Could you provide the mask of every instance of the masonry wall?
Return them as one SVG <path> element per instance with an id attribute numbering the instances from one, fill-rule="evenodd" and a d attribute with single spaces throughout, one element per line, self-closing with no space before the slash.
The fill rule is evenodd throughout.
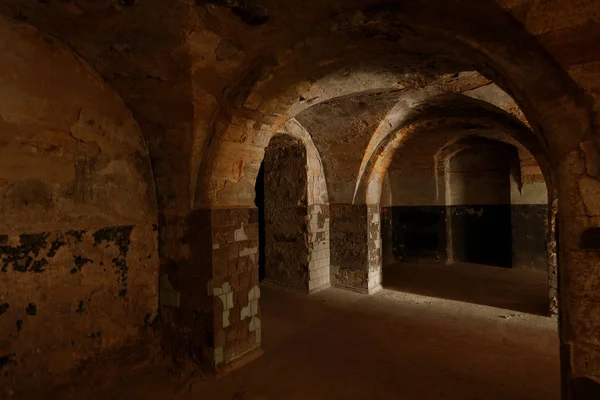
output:
<path id="1" fill-rule="evenodd" d="M 511 187 L 511 212 L 513 257 L 512 265 L 517 268 L 547 270 L 548 258 L 548 247 L 547 242 L 549 218 L 548 195 L 547 187 L 539 168 L 532 159 L 521 161 L 521 169 L 522 177 L 520 185 L 513 181 Z"/>
<path id="2" fill-rule="evenodd" d="M 331 231 L 330 235 L 331 243 L 331 269 L 332 285 L 339 287 L 354 290 L 360 292 L 371 292 L 376 290 L 380 287 L 381 279 L 381 232 L 380 210 L 378 205 L 363 205 L 331 204 Z"/>
<path id="3" fill-rule="evenodd" d="M 46 382 L 59 383 L 72 380 L 71 373 L 89 361 L 105 356 L 139 344 L 156 316 L 158 305 L 158 267 L 155 193 L 150 165 L 140 130 L 126 107 L 97 74 L 56 40 L 42 35 L 30 27 L 0 19 L 0 36 L 3 42 L 0 57 L 0 328 L 0 385 L 4 393 L 18 392 Z"/>
<path id="4" fill-rule="evenodd" d="M 268 281 L 302 290 L 308 290 L 309 272 L 308 224 L 309 220 L 307 205 L 307 158 L 305 146 L 301 142 L 286 135 L 276 135 L 271 141 L 265 152 L 264 167 L 264 176 L 265 254 L 265 277 Z"/>
<path id="5" fill-rule="evenodd" d="M 454 215 L 460 218 L 476 218 L 485 205 L 489 212 L 484 215 L 500 221 L 509 220 L 512 228 L 502 236 L 510 238 L 510 243 L 505 243 L 505 247 L 510 247 L 513 255 L 510 264 L 514 267 L 548 269 L 546 248 L 548 212 L 547 203 L 548 196 L 543 176 L 535 160 L 528 151 L 517 143 L 507 141 L 518 149 L 519 165 L 512 165 L 510 171 L 502 174 L 510 180 L 510 192 L 504 190 L 502 199 L 486 198 L 474 193 L 468 195 L 474 198 L 468 201 L 446 198 L 444 174 L 436 173 L 434 154 L 456 136 L 452 133 L 441 133 L 427 137 L 418 137 L 407 142 L 396 154 L 387 175 L 391 185 L 392 205 L 385 208 L 384 227 L 392 232 L 391 244 L 395 259 L 446 261 L 448 257 L 447 248 L 452 245 L 446 233 L 448 226 L 447 222 Z M 469 182 L 461 185 L 462 189 L 456 191 L 462 195 L 465 189 L 480 187 L 479 193 L 494 193 L 496 185 L 492 182 Z M 505 137 L 488 134 L 489 138 L 507 140 Z M 387 251 L 384 245 L 383 254 Z"/>

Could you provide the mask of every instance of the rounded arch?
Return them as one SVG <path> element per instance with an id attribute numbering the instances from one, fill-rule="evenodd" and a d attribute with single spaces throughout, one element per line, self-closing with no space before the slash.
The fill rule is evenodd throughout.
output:
<path id="1" fill-rule="evenodd" d="M 264 188 L 257 188 L 256 198 L 261 198 L 265 201 L 257 203 L 261 217 L 262 230 L 259 234 L 261 241 L 262 264 L 266 281 L 274 284 L 292 287 L 311 293 L 330 287 L 329 226 L 328 194 L 321 157 L 310 135 L 297 120 L 293 119 L 286 123 L 272 139 L 267 147 L 263 164 Z M 299 163 L 304 163 L 305 171 L 301 171 Z M 293 253 L 292 260 L 285 258 Z"/>
<path id="2" fill-rule="evenodd" d="M 364 204 L 373 205 L 380 204 L 384 181 L 387 176 L 386 172 L 396 151 L 407 141 L 419 135 L 426 135 L 441 131 L 455 132 L 457 137 L 445 144 L 434 156 L 434 176 L 438 198 L 445 195 L 445 180 L 439 171 L 443 169 L 448 158 L 468 148 L 481 144 L 499 148 L 511 158 L 511 174 L 520 186 L 520 162 L 518 152 L 512 144 L 488 137 L 476 137 L 467 133 L 473 130 L 490 130 L 502 132 L 524 148 L 531 154 L 540 168 L 546 184 L 548 196 L 548 226 L 546 234 L 548 269 L 549 313 L 556 314 L 558 309 L 558 275 L 557 234 L 556 229 L 558 192 L 555 173 L 557 167 L 549 158 L 545 143 L 541 143 L 521 121 L 499 109 L 477 100 L 467 99 L 463 95 L 443 94 L 433 99 L 428 99 L 426 103 L 416 106 L 405 122 L 381 140 L 366 164 L 363 174 L 358 180 L 355 200 L 356 204 Z"/>
<path id="3" fill-rule="evenodd" d="M 282 126 L 280 133 L 286 134 L 299 140 L 304 144 L 307 152 L 307 175 L 308 179 L 307 196 L 307 200 L 308 206 L 323 204 L 327 204 L 329 201 L 328 191 L 321 156 L 316 147 L 311 136 L 302 125 L 293 117 Z"/>
<path id="4" fill-rule="evenodd" d="M 360 13 L 341 14 L 334 33 L 329 22 L 314 26 L 315 38 L 304 38 L 302 52 L 288 52 L 280 57 L 269 57 L 257 60 L 256 67 L 245 73 L 215 116 L 200 164 L 196 166 L 200 173 L 193 185 L 195 207 L 247 203 L 245 198 L 219 198 L 218 192 L 232 186 L 242 187 L 255 179 L 255 165 L 260 159 L 259 144 L 269 137 L 305 103 L 315 99 L 308 96 L 312 82 L 344 66 L 354 65 L 368 58 L 376 70 L 389 70 L 393 66 L 388 55 L 410 55 L 442 55 L 445 60 L 461 60 L 462 66 L 471 65 L 495 82 L 513 96 L 531 122 L 533 128 L 548 145 L 552 158 L 559 159 L 577 147 L 591 132 L 591 109 L 588 101 L 564 71 L 558 67 L 534 39 L 530 38 L 498 5 L 486 2 L 470 7 L 468 15 L 452 1 L 434 5 L 417 2 L 399 5 L 389 4 L 369 8 Z M 234 171 L 228 170 L 221 160 L 237 165 Z M 457 70 L 459 63 L 448 62 L 445 66 Z M 228 155 L 231 151 L 242 155 L 232 160 Z M 567 129 L 572 135 L 561 135 Z M 347 49 L 350 37 L 352 50 Z M 399 68 L 411 69 L 405 65 Z"/>
<path id="5" fill-rule="evenodd" d="M 476 147 L 489 147 L 501 152 L 507 156 L 510 167 L 510 174 L 518 185 L 519 191 L 522 187 L 521 168 L 518 150 L 515 146 L 499 139 L 471 135 L 467 135 L 455 139 L 445 145 L 436 152 L 434 156 L 434 164 L 436 187 L 436 195 L 439 202 L 441 196 L 447 192 L 446 181 L 444 175 L 448 168 L 447 168 L 449 161 L 459 153 L 468 149 Z"/>
<path id="6" fill-rule="evenodd" d="M 367 162 L 363 172 L 358 181 L 355 199 L 355 204 L 376 204 L 380 202 L 382 180 L 396 150 L 407 140 L 416 135 L 439 130 L 462 131 L 476 129 L 498 129 L 505 132 L 531 152 L 543 172 L 549 188 L 554 188 L 554 178 L 552 172 L 552 167 L 547 148 L 525 125 L 514 117 L 497 108 L 481 101 L 454 94 L 442 94 L 415 106 L 409 116 L 393 131 L 380 141 L 372 156 Z"/>

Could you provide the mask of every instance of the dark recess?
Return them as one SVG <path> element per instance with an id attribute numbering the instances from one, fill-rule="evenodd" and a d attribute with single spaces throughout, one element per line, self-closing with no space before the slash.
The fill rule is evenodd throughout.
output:
<path id="1" fill-rule="evenodd" d="M 266 240 L 265 225 L 265 198 L 264 175 L 264 161 L 260 166 L 255 186 L 255 204 L 258 210 L 259 246 L 259 255 L 258 259 L 259 273 L 259 281 L 262 281 L 265 277 Z"/>
<path id="2" fill-rule="evenodd" d="M 600 227 L 596 227 L 588 229 L 581 234 L 580 241 L 580 248 L 583 250 L 600 250 Z"/>

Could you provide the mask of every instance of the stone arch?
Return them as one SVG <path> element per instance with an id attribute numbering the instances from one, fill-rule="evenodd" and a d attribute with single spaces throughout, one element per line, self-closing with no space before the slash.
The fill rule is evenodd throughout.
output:
<path id="1" fill-rule="evenodd" d="M 533 122 L 534 131 L 543 133 L 546 141 L 552 142 L 551 151 L 560 157 L 559 148 L 575 149 L 579 139 L 589 134 L 591 122 L 589 105 L 567 75 L 551 61 L 540 47 L 517 27 L 499 7 L 489 4 L 476 6 L 469 15 L 459 14 L 449 3 L 430 7 L 419 4 L 404 5 L 401 14 L 392 4 L 364 10 L 358 23 L 342 14 L 337 31 L 332 35 L 328 21 L 325 36 L 308 47 L 300 59 L 291 54 L 279 60 L 272 58 L 257 60 L 256 67 L 245 73 L 236 90 L 230 92 L 230 99 L 215 116 L 212 127 L 214 134 L 206 143 L 198 184 L 194 185 L 196 195 L 193 202 L 198 207 L 216 204 L 211 194 L 224 188 L 244 184 L 246 175 L 251 182 L 256 162 L 251 157 L 238 161 L 241 174 L 219 182 L 222 168 L 220 153 L 242 149 L 244 143 L 256 146 L 272 135 L 304 103 L 311 101 L 309 80 L 314 79 L 317 66 L 321 76 L 338 69 L 340 65 L 352 65 L 358 59 L 331 53 L 321 64 L 316 61 L 326 56 L 318 51 L 319 45 L 329 49 L 345 48 L 335 41 L 345 40 L 343 33 L 353 34 L 364 29 L 364 24 L 371 23 L 369 29 L 381 35 L 387 34 L 402 38 L 402 48 L 392 48 L 377 41 L 355 41 L 355 52 L 366 58 L 370 55 L 381 66 L 386 64 L 382 54 L 409 53 L 417 43 L 425 54 L 446 54 L 449 58 L 469 60 L 513 96 Z M 570 124 L 578 132 L 568 139 L 559 134 Z M 455 18 L 441 18 L 441 23 L 432 27 L 426 22 L 443 15 L 451 15 Z M 482 21 L 494 21 L 494 24 L 482 24 Z M 439 44 L 444 44 L 447 50 L 443 51 Z M 312 70 L 307 65 L 307 59 L 313 66 Z M 506 33 L 501 37 L 496 34 L 501 31 Z"/>
<path id="2" fill-rule="evenodd" d="M 525 148 L 529 150 L 542 170 L 548 189 L 549 219 L 547 235 L 548 250 L 550 313 L 555 313 L 558 288 L 555 221 L 556 217 L 556 189 L 553 169 L 545 148 L 525 125 L 514 117 L 497 108 L 478 100 L 468 99 L 465 96 L 445 93 L 429 98 L 422 103 L 415 104 L 413 110 L 406 114 L 406 119 L 394 130 L 379 140 L 379 146 L 372 152 L 373 156 L 366 163 L 363 174 L 357 182 L 355 204 L 366 204 L 373 215 L 371 219 L 380 223 L 381 219 L 377 215 L 381 198 L 382 188 L 387 169 L 396 150 L 412 137 L 440 131 L 448 131 L 457 132 L 458 138 L 447 144 L 438 156 L 438 160 L 443 160 L 450 155 L 473 144 L 472 138 L 465 140 L 461 132 L 476 129 L 493 129 L 502 131 Z M 373 254 L 369 268 L 371 279 L 381 281 L 379 258 Z M 375 224 L 369 227 L 369 236 L 375 237 L 375 243 L 380 243 L 380 226 Z M 377 246 L 372 246 L 372 253 L 382 252 Z M 504 149 L 510 153 L 511 144 L 504 144 Z M 435 175 L 437 183 L 443 185 L 442 179 Z M 439 194 L 444 192 L 443 186 L 437 189 Z"/>
<path id="3" fill-rule="evenodd" d="M 372 152 L 373 156 L 367 161 L 362 174 L 358 179 L 355 200 L 356 204 L 378 204 L 380 200 L 382 179 L 396 149 L 413 136 L 424 132 L 445 129 L 456 131 L 475 129 L 499 129 L 505 131 L 518 142 L 530 151 L 540 166 L 547 180 L 549 188 L 554 188 L 554 181 L 551 162 L 545 144 L 540 142 L 537 138 L 521 121 L 499 109 L 479 100 L 470 99 L 465 96 L 445 93 L 434 97 L 428 98 L 423 102 L 415 105 L 411 111 L 396 129 L 380 140 L 376 149 Z"/>
<path id="4" fill-rule="evenodd" d="M 448 191 L 446 176 L 448 161 L 459 153 L 467 149 L 474 147 L 492 147 L 504 153 L 508 158 L 510 165 L 510 173 L 520 189 L 522 185 L 521 178 L 520 163 L 518 151 L 514 146 L 501 140 L 494 139 L 476 136 L 465 136 L 445 145 L 434 155 L 436 190 L 436 194 L 438 199 Z"/>
<path id="5" fill-rule="evenodd" d="M 600 353 L 600 345 L 590 349 L 581 339 L 590 336 L 582 316 L 589 305 L 585 283 L 573 279 L 576 269 L 592 268 L 592 259 L 580 253 L 577 239 L 582 231 L 592 226 L 600 211 L 595 199 L 600 190 L 597 162 L 598 146 L 591 100 L 582 92 L 568 75 L 530 35 L 494 2 L 476 2 L 465 12 L 461 1 L 442 2 L 385 3 L 360 11 L 342 12 L 336 21 L 316 22 L 311 27 L 312 31 L 254 60 L 254 67 L 239 73 L 238 85 L 231 88 L 213 118 L 208 133 L 195 145 L 201 155 L 193 166 L 196 176 L 192 181 L 192 208 L 243 207 L 251 204 L 251 199 L 236 195 L 253 185 L 266 141 L 293 115 L 296 105 L 313 99 L 309 95 L 311 83 L 343 66 L 355 66 L 366 60 L 377 71 L 389 69 L 391 64 L 385 56 L 442 54 L 455 62 L 447 72 L 459 72 L 475 68 L 510 94 L 521 108 L 548 157 L 554 176 L 560 208 L 561 254 L 561 341 L 563 349 L 564 392 L 572 393 L 571 378 L 597 376 L 585 360 Z M 448 119 L 434 123 L 445 128 L 462 124 L 465 120 Z M 405 133 L 425 127 L 416 123 L 403 129 Z M 486 123 L 485 118 L 470 119 L 475 123 Z M 413 65 L 411 70 L 418 70 L 421 65 Z M 348 51 L 348 37 L 353 47 Z M 582 328 L 574 329 L 581 322 Z"/>
<path id="6" fill-rule="evenodd" d="M 302 142 L 306 148 L 307 154 L 307 174 L 309 178 L 308 185 L 308 207 L 324 204 L 328 204 L 328 192 L 326 183 L 326 179 L 320 155 L 309 133 L 294 117 L 283 125 L 281 132 L 296 138 Z"/>
<path id="7" fill-rule="evenodd" d="M 518 151 L 515 147 L 501 140 L 472 136 L 466 136 L 458 139 L 451 143 L 445 144 L 434 156 L 434 162 L 436 186 L 436 195 L 438 202 L 443 203 L 446 208 L 446 258 L 445 262 L 448 264 L 455 262 L 455 257 L 454 250 L 456 245 L 454 242 L 455 237 L 453 223 L 454 214 L 448 211 L 455 204 L 451 198 L 452 196 L 450 178 L 452 171 L 451 162 L 458 156 L 471 149 L 486 147 L 494 150 L 498 153 L 503 153 L 507 160 L 510 170 L 509 174 L 521 189 L 522 184 L 521 180 L 520 161 Z M 480 204 L 480 202 L 476 202 L 472 204 Z M 443 195 L 443 200 L 439 199 Z"/>
<path id="8" fill-rule="evenodd" d="M 447 191 L 447 175 L 449 159 L 465 149 L 476 146 L 493 146 L 498 150 L 504 152 L 509 159 L 510 165 L 510 173 L 513 178 L 512 185 L 516 185 L 519 192 L 523 189 L 523 184 L 520 167 L 520 161 L 517 149 L 511 144 L 499 139 L 474 136 L 466 136 L 455 139 L 444 146 L 434 155 L 436 187 L 436 196 L 443 196 Z M 554 316 L 557 312 L 556 304 L 558 296 L 557 280 L 556 223 L 556 188 L 546 186 L 548 207 L 546 231 L 545 237 L 548 280 L 549 308 L 549 314 Z M 447 224 L 446 263 L 452 262 L 451 250 L 452 246 L 449 228 Z M 542 171 L 545 183 L 548 179 L 552 180 L 552 171 L 547 168 Z M 447 198 L 443 203 L 449 204 Z M 538 159 L 544 159 L 538 155 Z"/>
<path id="9" fill-rule="evenodd" d="M 293 187 L 298 183 L 304 185 L 305 200 L 299 201 L 295 207 L 302 207 L 300 216 L 295 210 L 281 209 L 281 202 L 287 197 L 283 196 L 275 196 L 271 209 L 267 209 L 267 203 L 265 203 L 265 215 L 279 215 L 280 220 L 277 224 L 269 226 L 270 217 L 265 218 L 267 232 L 265 240 L 265 264 L 267 281 L 292 287 L 312 293 L 330 287 L 329 245 L 329 208 L 326 182 L 320 155 L 310 135 L 297 120 L 293 119 L 286 123 L 278 134 L 274 136 L 266 150 L 264 165 L 265 171 L 265 179 L 274 178 L 280 182 L 284 177 L 280 176 L 282 168 L 290 168 L 290 173 L 297 173 L 298 165 L 291 165 L 289 160 L 284 160 L 283 164 L 275 171 L 270 171 L 272 160 L 276 157 L 270 157 L 268 153 L 275 140 L 289 146 L 300 145 L 304 151 L 305 174 L 297 181 L 287 183 Z M 301 251 L 299 255 L 295 256 L 288 252 L 281 255 L 286 258 L 284 270 L 275 277 L 275 270 L 272 264 L 277 257 L 273 240 L 275 231 L 288 231 L 294 227 L 301 228 L 291 251 Z M 290 262 L 293 264 L 300 263 L 296 269 L 302 269 L 294 274 L 299 278 L 292 279 L 288 270 Z M 268 191 L 278 186 L 275 182 L 271 182 L 270 188 L 265 187 L 265 196 L 270 197 Z M 296 222 L 282 221 L 281 219 L 294 218 Z M 303 177 L 307 182 L 301 183 Z M 291 257 L 293 261 L 286 259 Z"/>

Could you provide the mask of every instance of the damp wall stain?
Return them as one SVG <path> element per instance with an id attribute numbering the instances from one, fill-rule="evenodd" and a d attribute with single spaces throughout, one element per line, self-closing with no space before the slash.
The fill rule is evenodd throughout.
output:
<path id="1" fill-rule="evenodd" d="M 3 284 L 0 289 L 0 386 L 18 388 L 31 382 L 59 384 L 68 378 L 70 372 L 83 362 L 111 349 L 117 349 L 140 340 L 140 333 L 157 313 L 158 303 L 158 264 L 157 233 L 152 224 L 107 227 L 96 229 L 68 230 L 4 236 L 0 238 L 0 274 Z"/>

